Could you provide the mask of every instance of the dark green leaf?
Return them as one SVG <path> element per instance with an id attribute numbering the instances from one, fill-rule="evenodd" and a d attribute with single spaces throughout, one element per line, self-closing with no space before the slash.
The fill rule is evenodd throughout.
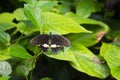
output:
<path id="1" fill-rule="evenodd" d="M 3 45 L 9 45 L 10 43 L 10 37 L 8 33 L 0 31 L 0 45 L 3 44 L 1 45 L 5 44 Z"/>
<path id="2" fill-rule="evenodd" d="M 36 59 L 34 58 L 29 58 L 25 60 L 21 63 L 25 66 L 26 66 L 29 71 L 34 69 L 35 67 Z"/>
<path id="3" fill-rule="evenodd" d="M 16 69 L 17 74 L 18 74 L 22 76 L 27 76 L 29 72 L 28 68 L 24 65 L 19 65 Z"/>
<path id="4" fill-rule="evenodd" d="M 92 12 L 100 11 L 102 6 L 101 4 L 96 2 L 93 0 L 83 0 L 77 5 L 76 10 L 76 12 L 78 15 L 83 17 L 86 18 L 90 16 Z M 97 7 L 97 8 L 96 9 L 96 7 Z"/>
<path id="5" fill-rule="evenodd" d="M 36 5 L 39 6 L 42 11 L 51 11 L 54 6 L 57 6 L 58 1 L 41 1 Z"/>

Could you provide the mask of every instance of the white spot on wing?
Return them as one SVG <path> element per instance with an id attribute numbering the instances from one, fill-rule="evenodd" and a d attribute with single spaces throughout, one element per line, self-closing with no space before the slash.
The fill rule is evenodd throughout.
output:
<path id="1" fill-rule="evenodd" d="M 49 46 L 48 44 L 43 44 L 42 46 L 46 48 L 50 47 Z"/>
<path id="2" fill-rule="evenodd" d="M 51 47 L 52 48 L 56 48 L 61 46 L 55 44 L 51 44 L 50 48 Z"/>

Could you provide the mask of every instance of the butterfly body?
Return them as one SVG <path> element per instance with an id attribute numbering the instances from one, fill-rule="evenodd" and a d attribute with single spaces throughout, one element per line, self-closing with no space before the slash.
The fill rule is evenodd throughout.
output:
<path id="1" fill-rule="evenodd" d="M 70 45 L 70 41 L 66 38 L 63 36 L 59 35 L 45 34 L 40 34 L 42 35 L 38 35 L 34 37 L 30 40 L 30 44 L 33 45 L 38 45 L 42 51 L 46 52 L 50 49 L 54 52 L 55 52 L 59 51 L 63 49 L 63 47 L 69 47 Z"/>

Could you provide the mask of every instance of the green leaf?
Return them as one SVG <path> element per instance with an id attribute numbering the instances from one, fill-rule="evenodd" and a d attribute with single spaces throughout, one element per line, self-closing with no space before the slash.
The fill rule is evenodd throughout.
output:
<path id="1" fill-rule="evenodd" d="M 23 0 L 27 3 L 32 4 L 38 0 Z"/>
<path id="2" fill-rule="evenodd" d="M 24 20 L 28 20 L 26 16 L 25 17 L 24 9 L 23 8 L 20 8 L 16 9 L 13 13 L 16 19 L 17 20 L 19 21 L 22 20 L 20 21 Z"/>
<path id="3" fill-rule="evenodd" d="M 92 33 L 91 34 L 89 33 L 79 33 L 77 34 L 71 34 L 67 35 L 68 39 L 72 42 L 70 43 L 74 43 L 78 42 L 83 45 L 87 47 L 94 45 L 97 43 L 98 43 L 99 40 L 97 40 L 97 35 Z"/>
<path id="4" fill-rule="evenodd" d="M 4 61 L 1 61 L 0 64 L 0 75 L 5 76 L 7 76 L 11 74 L 12 70 L 11 66 L 8 62 Z"/>
<path id="5" fill-rule="evenodd" d="M 4 45 L 8 45 L 10 42 L 10 37 L 8 33 L 0 31 L 0 46 L 4 44 Z"/>
<path id="6" fill-rule="evenodd" d="M 29 72 L 28 68 L 24 65 L 21 65 L 17 66 L 16 70 L 17 74 L 22 75 L 20 76 L 25 76 L 26 77 L 29 73 Z"/>
<path id="7" fill-rule="evenodd" d="M 118 80 L 120 80 L 120 56 L 119 58 L 120 54 L 120 48 L 116 46 L 110 44 L 104 43 L 103 43 L 101 48 L 100 51 L 101 56 L 105 59 L 107 63 L 110 68 L 112 76 Z"/>
<path id="8" fill-rule="evenodd" d="M 41 10 L 45 12 L 45 11 L 49 12 L 47 11 L 51 11 L 54 6 L 57 6 L 58 1 L 41 1 L 36 5 L 39 6 Z"/>
<path id="9" fill-rule="evenodd" d="M 0 31 L 3 31 L 8 30 L 16 26 L 15 23 L 11 22 L 14 20 L 14 15 L 10 13 L 6 13 L 8 12 L 0 14 Z"/>
<path id="10" fill-rule="evenodd" d="M 10 77 L 8 76 L 2 76 L 1 78 L 0 76 L 0 80 L 9 80 Z"/>
<path id="11" fill-rule="evenodd" d="M 53 80 L 51 78 L 47 77 L 43 78 L 39 80 Z"/>
<path id="12" fill-rule="evenodd" d="M 92 46 L 99 42 L 106 33 L 105 31 L 97 31 L 99 32 L 89 33 L 83 33 L 71 34 L 67 35 L 68 39 L 72 42 L 70 43 L 74 43 L 78 42 L 83 45 L 87 47 Z"/>
<path id="13" fill-rule="evenodd" d="M 26 66 L 29 71 L 34 69 L 35 67 L 36 59 L 34 58 L 29 58 L 25 60 L 21 63 L 25 66 Z"/>
<path id="14" fill-rule="evenodd" d="M 83 45 L 89 47 L 87 46 L 92 46 L 99 42 L 105 34 L 109 31 L 109 27 L 104 23 L 103 22 L 91 19 L 89 19 L 77 16 L 76 14 L 72 13 L 70 13 L 70 12 L 66 14 L 67 17 L 71 17 L 72 18 L 77 22 L 81 24 L 89 24 L 85 26 L 86 28 L 87 29 L 92 31 L 94 33 L 82 33 L 74 34 L 70 34 L 67 36 L 70 40 L 70 41 L 74 43 L 74 42 L 78 42 Z"/>
<path id="15" fill-rule="evenodd" d="M 90 16 L 92 12 L 96 12 L 101 10 L 102 6 L 101 4 L 96 2 L 93 0 L 83 0 L 77 5 L 76 10 L 76 12 L 78 15 L 83 17 L 86 18 Z"/>
<path id="16" fill-rule="evenodd" d="M 16 57 L 23 58 L 24 59 L 33 57 L 25 50 L 26 49 L 22 46 L 17 44 L 16 45 L 12 45 L 10 49 L 10 52 L 11 56 Z"/>
<path id="17" fill-rule="evenodd" d="M 14 18 L 13 14 L 5 12 L 5 13 L 0 14 L 0 23 L 1 21 L 4 22 L 11 22 L 15 19 Z"/>
<path id="18" fill-rule="evenodd" d="M 17 25 L 15 23 L 11 22 L 1 22 L 0 20 L 0 31 L 5 31 L 13 28 Z"/>
<path id="19" fill-rule="evenodd" d="M 81 17 L 71 12 L 69 12 L 64 15 L 67 17 L 69 17 L 75 20 L 77 23 L 81 24 L 85 24 L 98 25 L 97 27 L 95 26 L 93 26 L 93 27 L 98 29 L 102 31 L 107 31 L 105 32 L 109 31 L 109 26 L 101 21 L 96 20 L 87 18 Z M 91 30 L 91 27 L 90 28 Z M 93 31 L 93 28 L 92 29 Z"/>
<path id="20" fill-rule="evenodd" d="M 80 25 L 72 19 L 70 18 L 68 18 L 58 14 L 50 12 L 46 12 L 45 14 L 44 12 L 44 25 L 43 26 L 44 30 L 43 28 L 44 32 L 48 33 L 54 31 L 55 31 L 61 34 L 76 33 L 89 32 L 89 33 L 91 32 L 87 30 Z"/>
<path id="21" fill-rule="evenodd" d="M 19 22 L 17 25 L 17 30 L 24 34 L 28 35 L 36 31 L 39 31 L 39 29 L 38 29 L 29 21 L 25 21 L 23 22 Z"/>
<path id="22" fill-rule="evenodd" d="M 42 13 L 40 8 L 39 7 L 35 7 L 31 5 L 27 4 L 25 4 L 24 7 L 25 13 L 27 18 L 34 24 L 37 29 L 41 29 L 42 25 Z"/>
<path id="23" fill-rule="evenodd" d="M 8 47 L 7 49 L 1 50 L 0 51 L 0 61 L 10 59 L 11 57 L 9 52 L 10 50 Z"/>
<path id="24" fill-rule="evenodd" d="M 89 75 L 92 76 L 100 78 L 106 78 L 109 74 L 109 68 L 104 64 L 100 63 L 100 61 L 97 57 L 96 55 L 95 55 L 85 47 L 80 44 L 79 45 L 76 41 L 76 45 L 75 42 L 70 49 L 64 52 L 59 52 L 58 54 L 54 54 L 50 53 L 52 54 L 48 53 L 50 54 L 45 53 L 46 55 L 52 58 L 55 58 L 56 59 L 69 61 L 71 65 L 72 66 L 76 69 Z M 96 58 L 98 60 L 97 62 L 93 60 Z"/>

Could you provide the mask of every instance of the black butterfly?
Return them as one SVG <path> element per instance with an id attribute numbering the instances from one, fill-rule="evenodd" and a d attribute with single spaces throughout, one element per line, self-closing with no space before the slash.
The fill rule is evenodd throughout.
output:
<path id="1" fill-rule="evenodd" d="M 54 34 L 55 35 L 49 34 L 40 34 L 42 35 L 38 35 L 34 37 L 30 40 L 30 44 L 33 45 L 38 45 L 42 51 L 47 52 L 48 50 L 49 49 L 53 51 L 53 52 L 57 52 L 63 49 L 63 47 L 69 47 L 70 45 L 70 41 L 68 39 L 63 36 Z"/>

